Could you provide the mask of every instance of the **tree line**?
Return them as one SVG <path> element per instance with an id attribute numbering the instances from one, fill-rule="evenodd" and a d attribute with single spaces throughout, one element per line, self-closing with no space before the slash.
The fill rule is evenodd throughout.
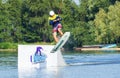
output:
<path id="1" fill-rule="evenodd" d="M 120 0 L 80 0 L 80 4 L 78 5 L 72 0 L 24 0 L 0 0 L 0 42 L 7 42 L 18 43 L 25 42 L 29 43 L 38 42 L 52 42 L 54 41 L 52 35 L 52 28 L 49 24 L 48 22 L 49 12 L 50 10 L 54 10 L 56 14 L 57 14 L 61 17 L 62 17 L 63 32 L 69 31 L 71 32 L 71 36 L 69 42 L 70 45 L 71 43 L 71 46 L 77 47 L 79 46 L 93 44 L 103 44 L 116 43 L 120 43 L 120 21 L 119 23 L 120 17 L 120 9 L 119 11 L 120 5 Z"/>

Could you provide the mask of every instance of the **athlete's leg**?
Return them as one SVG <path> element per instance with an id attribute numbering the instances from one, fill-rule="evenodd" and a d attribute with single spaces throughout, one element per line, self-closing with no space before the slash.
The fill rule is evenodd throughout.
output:
<path id="1" fill-rule="evenodd" d="M 62 25 L 60 24 L 58 24 L 58 31 L 62 37 L 63 35 L 63 33 L 61 29 L 62 29 Z"/>
<path id="2" fill-rule="evenodd" d="M 57 27 L 54 27 L 53 30 L 53 37 L 56 43 L 60 40 L 57 38 Z"/>
<path id="3" fill-rule="evenodd" d="M 63 33 L 61 29 L 62 28 L 58 28 L 58 32 L 59 32 L 62 37 L 63 35 Z"/>
<path id="4" fill-rule="evenodd" d="M 53 37 L 56 43 L 59 41 L 57 37 L 57 32 L 53 32 Z"/>

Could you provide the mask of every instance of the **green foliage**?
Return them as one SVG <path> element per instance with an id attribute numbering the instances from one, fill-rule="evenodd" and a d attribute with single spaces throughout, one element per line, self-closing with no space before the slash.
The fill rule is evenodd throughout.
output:
<path id="1" fill-rule="evenodd" d="M 0 30 L 0 34 L 1 32 L 0 38 L 0 42 L 9 42 L 7 41 L 12 42 L 18 42 L 21 37 L 20 30 L 22 28 L 18 27 L 21 26 L 21 20 L 20 15 L 21 17 L 21 11 L 20 13 L 21 9 L 21 0 L 9 0 L 4 3 L 1 3 L 0 6 L 0 10 L 1 8 L 0 13 L 0 27 L 1 25 Z"/>
<path id="2" fill-rule="evenodd" d="M 0 48 L 3 49 L 17 49 L 17 45 L 19 45 L 17 43 L 13 43 L 7 42 L 2 42 L 4 43 L 0 43 Z"/>
<path id="3" fill-rule="evenodd" d="M 119 24 L 120 16 L 119 8 L 120 6 L 120 2 L 116 2 L 116 4 L 115 5 L 111 5 L 108 10 L 108 12 L 106 12 L 102 9 L 100 9 L 99 13 L 96 14 L 96 19 L 94 20 L 95 24 L 95 29 L 96 41 L 99 41 L 101 43 L 113 43 L 117 40 L 115 39 L 119 39 L 120 37 L 120 31 L 119 33 L 120 27 L 120 22 Z"/>
<path id="4" fill-rule="evenodd" d="M 24 39 L 26 42 L 39 42 L 43 41 L 46 42 L 51 41 L 51 37 L 50 34 L 51 36 L 50 30 L 51 32 L 51 28 L 52 27 L 48 26 L 48 15 L 50 7 L 49 7 L 50 5 L 49 0 L 35 0 L 37 1 L 29 0 L 25 0 L 23 4 L 22 13 L 22 20 L 23 18 L 22 22 L 24 30 L 22 31 L 24 34 L 23 33 Z M 47 5 L 49 6 L 46 6 Z"/>
<path id="5" fill-rule="evenodd" d="M 63 27 L 63 32 L 70 31 L 71 33 L 70 42 L 69 40 L 68 46 L 71 47 L 76 47 L 84 45 L 92 44 L 107 43 L 112 43 L 116 42 L 119 43 L 120 41 L 120 31 L 119 33 L 120 25 L 120 21 L 119 23 L 120 18 L 120 14 L 119 10 L 120 4 L 119 0 L 80 0 L 80 5 L 78 5 L 72 0 L 25 0 L 6 0 L 4 3 L 3 0 L 0 0 L 0 42 L 13 42 L 17 43 L 26 42 L 32 43 L 41 42 L 52 42 L 54 41 L 52 35 L 52 28 L 48 23 L 49 12 L 50 10 L 54 10 L 56 14 L 58 14 L 63 19 L 61 23 L 62 23 Z M 6 46 L 7 47 L 9 44 L 6 45 Z"/>

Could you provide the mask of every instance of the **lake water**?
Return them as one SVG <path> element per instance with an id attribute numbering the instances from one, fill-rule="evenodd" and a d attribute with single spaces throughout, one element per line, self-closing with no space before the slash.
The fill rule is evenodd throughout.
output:
<path id="1" fill-rule="evenodd" d="M 65 52 L 64 51 L 63 56 L 65 60 L 68 65 L 69 66 L 59 67 L 41 68 L 29 69 L 26 73 L 26 71 L 23 73 L 22 74 L 18 72 L 17 62 L 18 62 L 17 52 L 0 52 L 0 78 L 120 78 L 120 51 L 85 51 L 81 52 Z"/>

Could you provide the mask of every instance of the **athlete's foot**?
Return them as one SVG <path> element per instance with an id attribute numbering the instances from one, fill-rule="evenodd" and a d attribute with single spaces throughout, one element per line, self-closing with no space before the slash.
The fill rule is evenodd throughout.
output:
<path id="1" fill-rule="evenodd" d="M 64 50 L 63 46 L 62 48 L 59 49 L 63 52 Z"/>
<path id="2" fill-rule="evenodd" d="M 58 36 L 59 41 L 61 37 L 62 36 Z"/>

